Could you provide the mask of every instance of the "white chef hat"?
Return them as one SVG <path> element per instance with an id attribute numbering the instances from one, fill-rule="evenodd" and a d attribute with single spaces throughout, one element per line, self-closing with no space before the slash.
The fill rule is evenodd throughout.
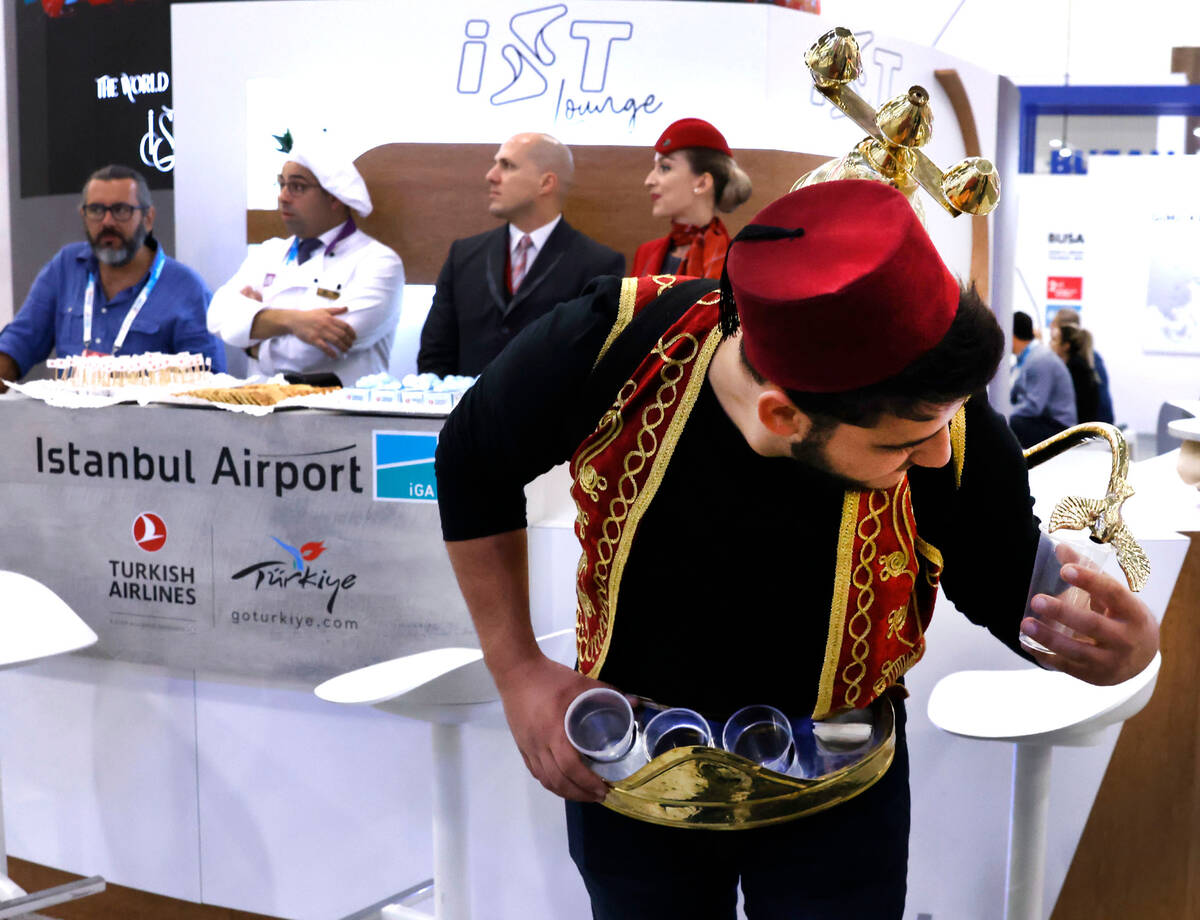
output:
<path id="1" fill-rule="evenodd" d="M 328 141 L 318 136 L 314 139 L 298 142 L 286 156 L 287 160 L 295 163 L 311 171 L 323 188 L 361 216 L 366 217 L 372 210 L 372 203 L 365 182 L 349 156 L 335 149 Z"/>

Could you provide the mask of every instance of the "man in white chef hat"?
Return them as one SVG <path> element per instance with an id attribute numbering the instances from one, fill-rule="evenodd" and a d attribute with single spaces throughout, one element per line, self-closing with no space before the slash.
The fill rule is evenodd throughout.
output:
<path id="1" fill-rule="evenodd" d="M 278 210 L 290 237 L 269 239 L 250 253 L 235 275 L 214 294 L 208 315 L 208 328 L 230 345 L 247 351 L 250 373 L 334 374 L 348 387 L 361 376 L 387 371 L 404 282 L 402 260 L 390 249 L 357 228 L 354 214 L 365 217 L 373 210 L 368 190 L 352 160 L 320 137 L 291 149 L 278 177 Z"/>

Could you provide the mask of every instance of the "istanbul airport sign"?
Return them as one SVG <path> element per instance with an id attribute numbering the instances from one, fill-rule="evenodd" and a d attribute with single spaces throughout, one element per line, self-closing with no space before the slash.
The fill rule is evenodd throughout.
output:
<path id="1" fill-rule="evenodd" d="M 26 521 L 22 539 L 0 546 L 0 568 L 22 572 L 49 585 L 99 633 L 100 641 L 90 654 L 133 661 L 311 682 L 385 658 L 441 646 L 471 644 L 473 632 L 441 542 L 433 464 L 440 421 L 409 418 L 339 415 L 286 412 L 259 419 L 216 410 L 123 406 L 87 411 L 54 410 L 32 400 L 7 398 L 1 408 L 8 430 L 17 433 L 0 457 L 0 476 L 12 520 Z"/>

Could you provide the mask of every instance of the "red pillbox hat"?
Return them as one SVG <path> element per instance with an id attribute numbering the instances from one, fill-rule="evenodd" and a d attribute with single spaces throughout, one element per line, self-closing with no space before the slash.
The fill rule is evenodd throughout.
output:
<path id="1" fill-rule="evenodd" d="M 656 152 L 665 155 L 681 149 L 695 147 L 714 149 L 732 158 L 732 152 L 722 134 L 709 122 L 696 118 L 685 118 L 676 121 L 667 127 L 654 146 Z"/>
<path id="2" fill-rule="evenodd" d="M 959 284 L 942 260 L 911 205 L 900 192 L 883 183 L 866 180 L 842 180 L 814 184 L 788 194 L 764 208 L 729 247 L 727 271 L 745 341 L 745 353 L 752 366 L 771 381 L 788 389 L 809 392 L 842 392 L 877 383 L 901 371 L 945 337 L 958 308 Z M 786 229 L 795 233 L 783 239 L 754 239 L 755 226 Z"/>

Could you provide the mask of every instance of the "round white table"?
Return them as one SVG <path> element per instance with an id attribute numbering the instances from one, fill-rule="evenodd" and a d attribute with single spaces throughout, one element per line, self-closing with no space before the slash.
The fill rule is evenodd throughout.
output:
<path id="1" fill-rule="evenodd" d="M 965 738 L 1013 743 L 1014 757 L 1008 856 L 1006 875 L 1005 920 L 1041 920 L 1052 751 L 1055 746 L 1084 746 L 1097 743 L 1103 730 L 1139 712 L 1152 696 L 1162 657 L 1158 654 L 1138 676 L 1115 686 L 1093 686 L 1061 673 L 1033 668 L 1008 671 L 961 671 L 946 676 L 933 688 L 928 705 L 929 719 L 940 729 Z"/>

